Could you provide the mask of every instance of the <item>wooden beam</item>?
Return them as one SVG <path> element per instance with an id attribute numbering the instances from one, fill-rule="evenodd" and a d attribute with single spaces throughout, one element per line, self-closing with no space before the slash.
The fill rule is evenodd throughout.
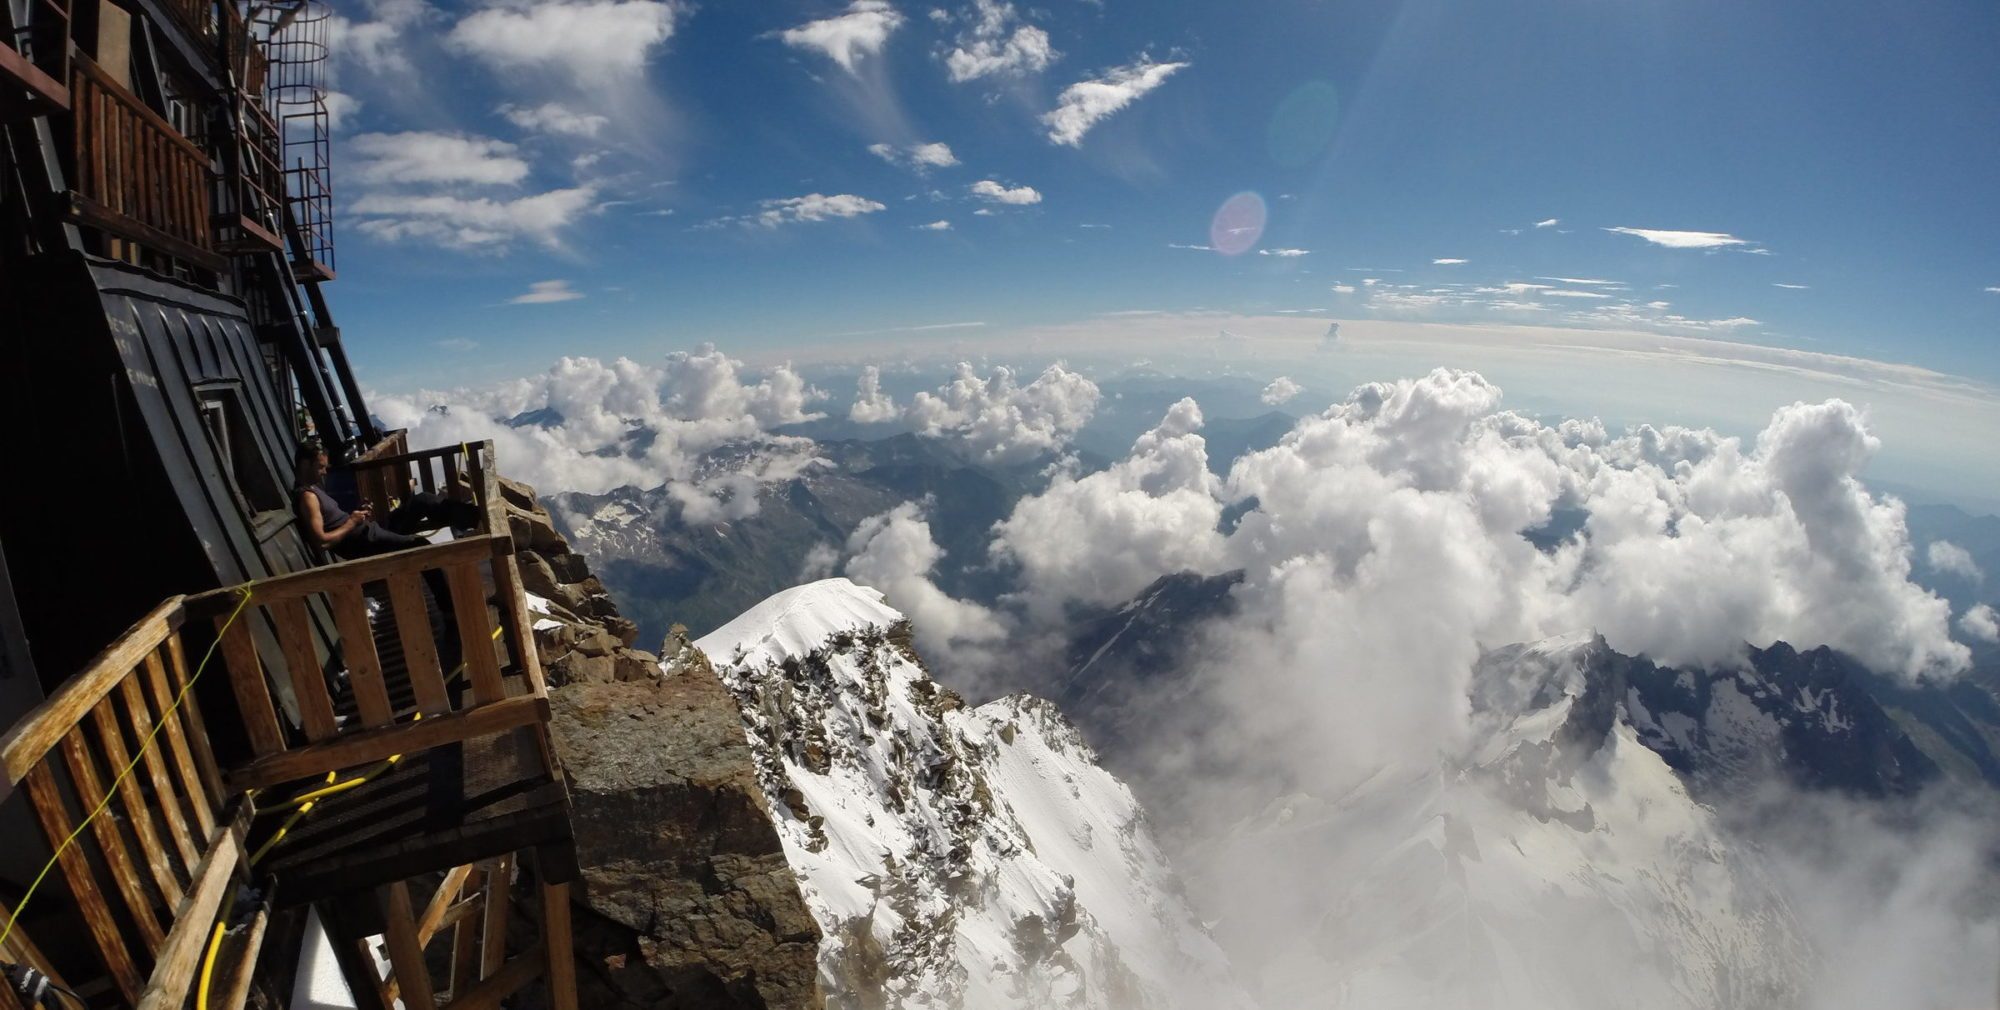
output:
<path id="1" fill-rule="evenodd" d="M 570 893 L 571 884 L 566 883 L 552 884 L 544 883 L 541 890 L 542 903 L 543 933 L 547 962 L 547 980 L 553 1010 L 577 1010 L 576 976 L 572 945 Z"/>
<path id="2" fill-rule="evenodd" d="M 446 911 L 455 903 L 474 867 L 468 864 L 450 869 L 428 902 L 424 912 L 418 921 L 417 930 L 420 946 L 426 947 L 440 928 Z"/>
<path id="3" fill-rule="evenodd" d="M 236 815 L 215 830 L 189 891 L 175 911 L 173 927 L 155 963 L 155 967 L 142 995 L 134 1001 L 136 1010 L 181 1010 L 223 901 L 237 875 L 236 870 L 243 857 L 242 838 L 248 819 L 248 805 L 238 804 Z"/>
<path id="4" fill-rule="evenodd" d="M 237 702 L 242 723 L 254 753 L 263 758 L 278 755 L 285 751 L 285 741 L 247 622 L 240 619 L 231 624 L 223 613 L 214 617 L 221 638 L 219 648 L 223 655 Z"/>
<path id="5" fill-rule="evenodd" d="M 358 767 L 399 754 L 410 754 L 453 743 L 547 721 L 549 705 L 545 699 L 521 697 L 396 725 L 341 734 L 326 741 L 256 759 L 229 775 L 228 782 L 236 790 L 256 789 L 321 776 L 329 772 Z"/>
<path id="6" fill-rule="evenodd" d="M 93 880 L 87 856 L 74 845 L 61 849 L 58 859 L 81 917 L 97 947 L 100 958 L 127 1002 L 136 1003 L 142 990 L 142 981 L 138 967 L 128 950 L 101 892 Z M 52 846 L 57 846 L 70 835 L 73 827 L 52 776 L 46 766 L 37 765 L 24 778 L 25 790 Z"/>
<path id="7" fill-rule="evenodd" d="M 0 799 L 4 799 L 77 723 L 124 679 L 140 661 L 180 627 L 183 597 L 175 596 L 165 601 L 131 627 L 89 663 L 82 672 L 66 681 L 56 692 L 16 722 L 0 739 Z"/>
<path id="8" fill-rule="evenodd" d="M 458 916 L 453 924 L 453 946 L 451 960 L 450 990 L 454 1001 L 470 989 L 478 971 L 477 953 L 480 936 L 481 923 L 468 916 Z M 479 868 L 467 882 L 467 887 L 475 890 L 474 897 L 460 904 L 469 905 L 476 903 L 479 910 L 484 910 L 484 886 L 491 873 L 489 868 Z"/>
<path id="9" fill-rule="evenodd" d="M 222 952 L 218 956 L 218 962 L 229 965 L 223 971 L 222 980 L 215 990 L 220 999 L 209 1004 L 210 1010 L 241 1010 L 246 1004 L 251 986 L 257 975 L 258 957 L 268 929 L 270 916 L 268 905 L 259 905 L 246 927 L 225 939 Z"/>
<path id="10" fill-rule="evenodd" d="M 456 997 L 448 1006 L 453 1010 L 497 1010 L 505 1000 L 544 972 L 546 957 L 540 949 L 535 949 L 511 961 L 473 985 L 461 996 Z"/>
<path id="11" fill-rule="evenodd" d="M 509 915 L 514 857 L 510 854 L 496 860 L 486 874 L 486 904 L 484 913 L 479 976 L 482 981 L 495 975 L 505 962 L 507 925 Z"/>
<path id="12" fill-rule="evenodd" d="M 201 704 L 183 704 L 180 711 L 186 717 L 193 741 L 191 747 L 197 770 L 212 803 L 221 803 L 225 797 L 221 776 L 209 742 L 211 738 L 206 730 Z M 181 638 L 176 634 L 167 639 L 168 669 L 176 691 L 187 690 L 190 680 Z"/>
<path id="13" fill-rule="evenodd" d="M 336 588 L 329 592 L 329 602 L 341 640 L 341 651 L 347 667 L 349 683 L 362 724 L 369 727 L 388 725 L 394 716 L 363 595 L 358 584 Z"/>
<path id="14" fill-rule="evenodd" d="M 183 866 L 192 868 L 199 860 L 200 849 L 167 774 L 165 761 L 157 744 L 141 752 L 142 762 L 151 781 L 164 818 L 169 840 L 180 855 Z M 128 678 L 124 685 L 127 714 L 132 726 L 135 739 L 144 740 L 154 725 L 154 718 L 136 678 Z M 177 888 L 168 898 L 170 903 L 178 902 L 180 896 Z"/>
<path id="15" fill-rule="evenodd" d="M 215 825 L 214 813 L 222 799 L 218 796 L 210 796 L 204 788 L 199 772 L 193 760 L 191 747 L 181 723 L 181 715 L 198 708 L 198 703 L 189 692 L 176 709 L 173 702 L 180 693 L 169 688 L 159 657 L 156 652 L 147 656 L 143 665 L 146 683 L 151 686 L 163 729 L 161 735 L 166 741 L 165 750 L 169 765 L 177 774 L 194 811 L 195 823 L 203 838 L 212 832 Z M 200 739 L 199 744 L 205 747 L 207 742 Z"/>
<path id="16" fill-rule="evenodd" d="M 463 657 L 472 684 L 474 700 L 481 705 L 506 699 L 506 692 L 494 646 L 494 630 L 482 580 L 475 562 L 450 565 L 446 573 L 462 647 Z"/>
<path id="17" fill-rule="evenodd" d="M 141 882 L 139 871 L 127 848 L 115 818 L 100 815 L 91 819 L 90 825 L 113 885 L 122 897 L 146 947 L 147 954 L 156 956 L 167 936 Z M 63 738 L 61 748 L 81 809 L 95 812 L 108 798 L 79 726 Z"/>
<path id="18" fill-rule="evenodd" d="M 407 1010 L 435 1010 L 436 1004 L 422 946 L 418 941 L 407 884 L 399 881 L 384 887 L 386 927 L 385 939 L 394 974 L 394 980 L 402 1003 Z"/>
<path id="19" fill-rule="evenodd" d="M 276 627 L 302 726 L 309 741 L 320 741 L 334 736 L 339 728 L 329 692 L 313 641 L 304 600 L 298 596 L 271 600 L 265 608 Z"/>
<path id="20" fill-rule="evenodd" d="M 511 550 L 511 537 L 482 535 L 318 567 L 250 583 L 257 604 L 267 606 L 276 600 L 327 592 L 338 587 L 384 580 L 396 574 L 443 568 L 455 563 L 472 561 Z M 186 598 L 189 615 L 210 616 L 234 609 L 239 587 L 229 587 Z"/>
<path id="21" fill-rule="evenodd" d="M 403 650 L 404 666 L 418 710 L 428 715 L 440 715 L 451 709 L 428 609 L 424 603 L 423 586 L 416 572 L 402 572 L 389 577 L 387 582 L 398 638 Z"/>
<path id="22" fill-rule="evenodd" d="M 152 880 L 169 908 L 181 900 L 182 892 L 151 811 L 135 775 L 126 775 L 117 784 L 118 796 Z M 108 767 L 123 770 L 132 760 L 111 700 L 107 697 L 92 712 Z M 128 677 L 120 687 L 130 689 L 126 694 L 128 705 L 138 684 Z M 172 793 L 162 790 L 160 794 L 163 805 L 172 801 Z M 144 735 L 134 738 L 144 743 Z"/>
<path id="23" fill-rule="evenodd" d="M 68 88 L 41 70 L 4 41 L 0 39 L 0 75 L 13 78 L 14 82 L 31 93 L 30 108 L 38 113 L 65 111 L 70 107 L 70 93 Z"/>

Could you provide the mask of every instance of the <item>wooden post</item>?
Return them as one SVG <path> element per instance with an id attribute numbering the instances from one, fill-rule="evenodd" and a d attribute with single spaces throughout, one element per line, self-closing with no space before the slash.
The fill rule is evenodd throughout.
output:
<path id="1" fill-rule="evenodd" d="M 553 1010 L 577 1010 L 576 977 L 572 946 L 570 887 L 569 883 L 551 884 L 544 882 L 541 889 L 543 929 L 547 961 L 547 978 Z"/>
<path id="2" fill-rule="evenodd" d="M 501 857 L 493 863 L 486 876 L 486 896 L 479 976 L 482 980 L 490 977 L 500 970 L 506 958 L 506 935 L 510 906 L 512 870 L 514 858 L 511 854 Z"/>
<path id="3" fill-rule="evenodd" d="M 422 947 L 418 942 L 415 922 L 407 885 L 399 881 L 384 887 L 386 929 L 385 936 L 398 992 L 406 1010 L 436 1010 L 435 1000 Z"/>

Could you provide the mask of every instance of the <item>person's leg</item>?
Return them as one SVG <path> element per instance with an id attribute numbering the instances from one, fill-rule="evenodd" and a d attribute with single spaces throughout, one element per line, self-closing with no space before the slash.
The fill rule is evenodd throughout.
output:
<path id="1" fill-rule="evenodd" d="M 384 554 L 430 544 L 424 538 L 390 530 L 377 523 L 368 522 L 334 546 L 334 553 L 345 561 Z M 462 655 L 456 616 L 448 582 L 443 572 L 437 569 L 424 569 L 421 576 L 434 600 L 442 620 L 442 627 L 433 630 L 440 645 L 439 653 L 446 673 L 450 672 Z"/>
<path id="2" fill-rule="evenodd" d="M 421 529 L 448 526 L 461 529 L 476 526 L 480 517 L 478 507 L 471 502 L 454 500 L 437 493 L 425 492 L 412 495 L 387 517 L 386 524 L 391 529 L 405 534 Z"/>

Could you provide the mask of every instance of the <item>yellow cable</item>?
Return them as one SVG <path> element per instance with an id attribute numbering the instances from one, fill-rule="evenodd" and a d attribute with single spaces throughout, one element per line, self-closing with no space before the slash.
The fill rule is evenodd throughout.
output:
<path id="1" fill-rule="evenodd" d="M 137 766 L 166 724 L 183 702 L 188 693 L 204 672 L 218 644 L 244 609 L 253 594 L 246 586 L 241 599 L 210 645 L 193 674 L 182 687 L 135 751 L 130 761 L 112 780 L 100 801 L 56 848 L 54 853 L 28 887 L 10 915 L 4 929 L 0 931 L 0 945 L 5 943 L 26 907 L 50 871 L 79 836 L 108 805 L 122 783 Z"/>

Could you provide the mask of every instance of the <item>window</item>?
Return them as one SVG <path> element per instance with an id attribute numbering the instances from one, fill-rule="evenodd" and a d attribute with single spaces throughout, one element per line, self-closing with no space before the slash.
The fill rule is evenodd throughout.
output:
<path id="1" fill-rule="evenodd" d="M 283 488 L 285 482 L 259 450 L 249 428 L 239 386 L 235 382 L 197 387 L 198 409 L 202 424 L 222 470 L 246 515 L 286 510 L 288 505 Z"/>

